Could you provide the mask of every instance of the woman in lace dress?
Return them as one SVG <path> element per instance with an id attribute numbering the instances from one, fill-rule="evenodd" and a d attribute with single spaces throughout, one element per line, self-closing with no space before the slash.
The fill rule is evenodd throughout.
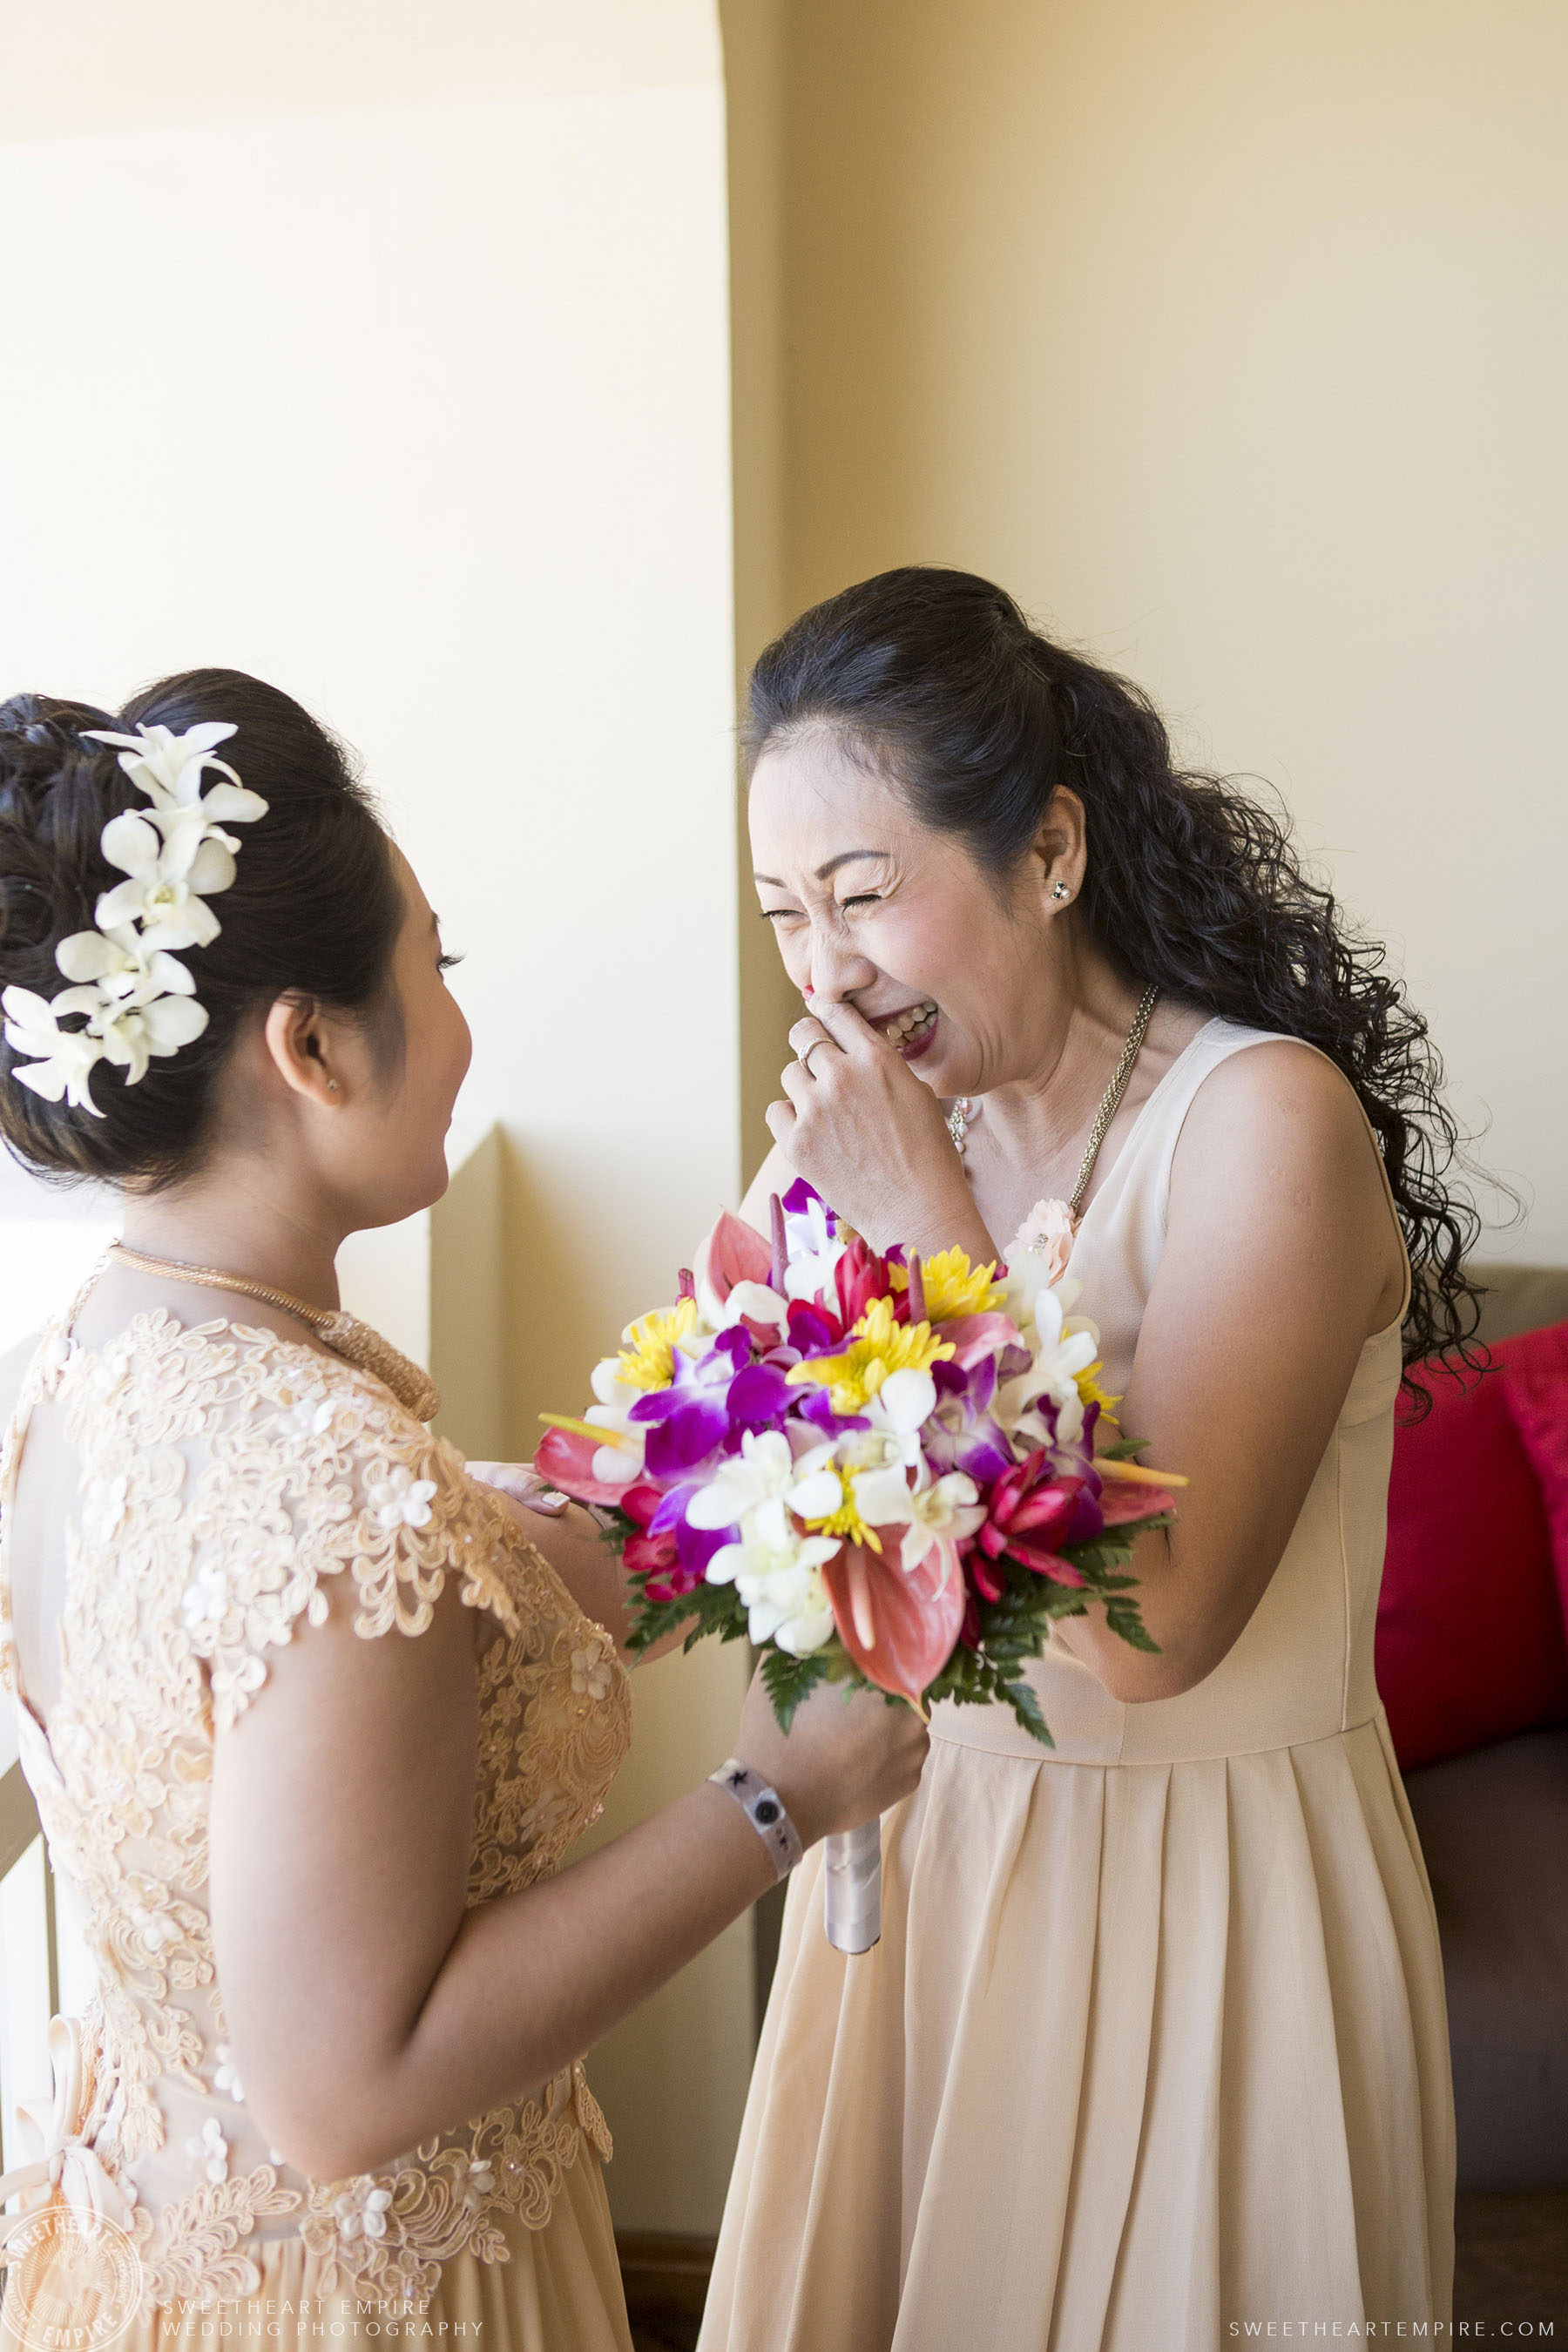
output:
<path id="1" fill-rule="evenodd" d="M 47 1334 L 26 1379 L 0 1467 L 0 1664 L 55 1864 L 79 1896 L 97 1985 L 88 2013 L 53 2026 L 58 2097 L 32 2160 L 8 2174 L 6 2323 L 15 2337 L 97 2342 L 128 2294 L 132 2347 L 227 2324 L 228 2340 L 463 2328 L 492 2352 L 625 2352 L 628 2338 L 600 2168 L 610 2145 L 578 2054 L 740 1914 L 805 1843 L 913 1787 L 925 1745 L 919 1723 L 878 1703 L 813 1709 L 784 1742 L 755 1693 L 736 1738 L 752 1817 L 730 1786 L 704 1785 L 566 1872 L 562 1855 L 598 1811 L 629 1738 L 617 1580 L 591 1522 L 519 1514 L 425 1426 L 437 1403 L 422 1373 L 336 1309 L 333 1256 L 347 1232 L 403 1218 L 444 1190 L 443 1140 L 469 1052 L 431 912 L 331 740 L 289 698 L 239 674 L 205 671 L 154 687 L 119 717 L 29 696 L 0 709 L 0 1135 L 37 1170 L 109 1180 L 124 1193 L 124 1244 Z M 81 2285 L 85 2242 L 101 2275 Z"/>
<path id="2" fill-rule="evenodd" d="M 969 575 L 911 569 L 863 583 L 804 616 L 763 656 L 752 682 L 751 824 L 760 899 L 806 1004 L 752 1215 L 798 1171 L 879 1249 L 896 1242 L 1056 1273 L 1068 1244 L 1124 1429 L 1190 1480 L 1172 1530 L 1142 1539 L 1133 1564 L 1156 1655 L 1116 1639 L 1100 1610 L 1061 1622 L 1031 1679 L 1057 1744 L 1043 1750 L 1003 1707 L 939 1706 L 921 1790 L 884 1821 L 883 1941 L 846 1961 L 820 1936 L 818 1868 L 794 1884 L 701 2342 L 711 2352 L 1205 2352 L 1248 2332 L 1356 2336 L 1447 2318 L 1452 2263 L 1453 2123 L 1439 1951 L 1429 1893 L 1372 1675 L 1393 1413 L 1403 1365 L 1465 1329 L 1459 1220 L 1438 1178 L 1446 1129 L 1421 1022 L 1307 879 L 1271 818 L 1220 782 L 1178 772 L 1158 719 L 1137 691 L 1035 634 L 1004 593 Z"/>

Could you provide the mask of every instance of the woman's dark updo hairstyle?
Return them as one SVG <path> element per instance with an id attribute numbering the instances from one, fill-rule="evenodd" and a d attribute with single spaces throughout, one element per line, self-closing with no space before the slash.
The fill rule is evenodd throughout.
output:
<path id="1" fill-rule="evenodd" d="M 82 740 L 83 730 L 162 725 L 179 734 L 199 722 L 230 722 L 238 731 L 216 751 L 268 804 L 267 816 L 237 828 L 236 880 L 210 902 L 222 929 L 211 946 L 180 950 L 210 1020 L 201 1037 L 170 1055 L 154 1057 L 135 1086 L 106 1059 L 93 1067 L 89 1088 L 102 1117 L 44 1099 L 8 1075 L 26 1056 L 0 1043 L 0 1138 L 19 1160 L 46 1174 L 157 1188 L 194 1171 L 212 1139 L 218 1076 L 243 1024 L 286 993 L 380 1022 L 404 907 L 387 838 L 342 747 L 290 697 L 242 672 L 206 667 L 171 677 L 136 695 L 119 715 L 41 695 L 23 694 L 0 706 L 0 989 L 16 983 L 49 1001 L 68 984 L 54 961 L 59 940 L 94 927 L 97 898 L 124 878 L 100 851 L 104 825 L 123 810 L 146 811 L 151 802 L 121 769 L 115 749 Z"/>
<path id="2" fill-rule="evenodd" d="M 1097 947 L 1129 983 L 1237 1024 L 1293 1035 L 1321 1049 L 1350 1079 L 1380 1145 L 1415 1280 L 1404 1333 L 1405 1363 L 1463 1347 L 1476 1327 L 1478 1294 L 1461 1270 L 1479 1220 L 1442 1181 L 1458 1140 L 1426 1024 L 1384 967 L 1384 950 L 1346 927 L 1331 893 L 1306 874 L 1285 824 L 1224 778 L 1177 768 L 1163 722 L 1139 688 L 1042 637 L 1005 592 L 973 573 L 909 566 L 874 576 L 805 612 L 763 652 L 752 675 L 744 741 L 749 768 L 770 744 L 819 726 L 888 775 L 923 824 L 961 836 L 980 866 L 1004 881 L 1028 852 L 1055 789 L 1070 786 L 1086 808 L 1088 867 L 1079 906 Z"/>

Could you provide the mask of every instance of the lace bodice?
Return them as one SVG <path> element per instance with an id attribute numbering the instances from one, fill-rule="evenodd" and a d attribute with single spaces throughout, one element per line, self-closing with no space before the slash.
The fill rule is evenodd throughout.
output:
<path id="1" fill-rule="evenodd" d="M 75 2137 L 138 2243 L 153 2301 L 255 2292 L 248 2242 L 297 2231 L 321 2263 L 321 2287 L 416 2296 L 434 2288 L 440 2263 L 463 2250 L 503 2260 L 502 2214 L 539 2227 L 584 2138 L 607 2158 L 605 2127 L 577 2064 L 533 2100 L 445 2132 L 375 2174 L 328 2183 L 305 2179 L 268 2148 L 249 2115 L 228 2042 L 208 1916 L 208 1802 L 215 1737 L 257 1700 L 273 1648 L 342 1610 L 362 1638 L 417 1637 L 449 1577 L 488 1622 L 479 1650 L 480 1759 L 468 1899 L 477 1905 L 546 1874 L 597 1812 L 630 1740 L 626 1678 L 607 1636 L 581 1614 L 545 1561 L 445 1441 L 433 1437 L 370 1374 L 273 1332 L 219 1320 L 187 1328 L 163 1310 L 140 1316 L 102 1350 L 84 1351 L 57 1326 L 34 1357 L 0 1460 L 0 1681 L 18 1694 L 9 1611 L 8 1523 L 29 1416 L 47 1399 L 81 1465 L 77 1506 L 67 1525 L 59 1688 L 46 1737 L 24 1703 L 18 1708 L 22 1757 L 57 1867 L 79 1894 L 98 1991 L 80 2026 L 84 2082 Z"/>

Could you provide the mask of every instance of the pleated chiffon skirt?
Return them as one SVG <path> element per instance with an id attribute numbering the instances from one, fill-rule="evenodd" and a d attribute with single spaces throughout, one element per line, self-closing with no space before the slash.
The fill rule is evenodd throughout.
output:
<path id="1" fill-rule="evenodd" d="M 883 1940 L 870 1955 L 846 1959 L 824 1939 L 819 1853 L 796 1873 L 700 2347 L 707 2352 L 1211 2352 L 1256 2323 L 1407 2321 L 1447 2316 L 1452 2284 L 1452 2105 L 1436 1923 L 1381 1709 L 1355 1728 L 1266 1751 L 1102 1766 L 964 1746 L 939 1732 L 920 1791 L 884 1822 Z"/>

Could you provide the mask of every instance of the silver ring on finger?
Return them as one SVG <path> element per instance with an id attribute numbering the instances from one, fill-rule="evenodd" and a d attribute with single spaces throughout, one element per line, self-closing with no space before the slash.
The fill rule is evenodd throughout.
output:
<path id="1" fill-rule="evenodd" d="M 806 1070 L 809 1075 L 816 1076 L 811 1070 L 810 1055 L 821 1046 L 831 1044 L 831 1040 L 825 1037 L 819 1037 L 811 1041 L 804 1052 L 797 1056 L 800 1066 Z"/>

